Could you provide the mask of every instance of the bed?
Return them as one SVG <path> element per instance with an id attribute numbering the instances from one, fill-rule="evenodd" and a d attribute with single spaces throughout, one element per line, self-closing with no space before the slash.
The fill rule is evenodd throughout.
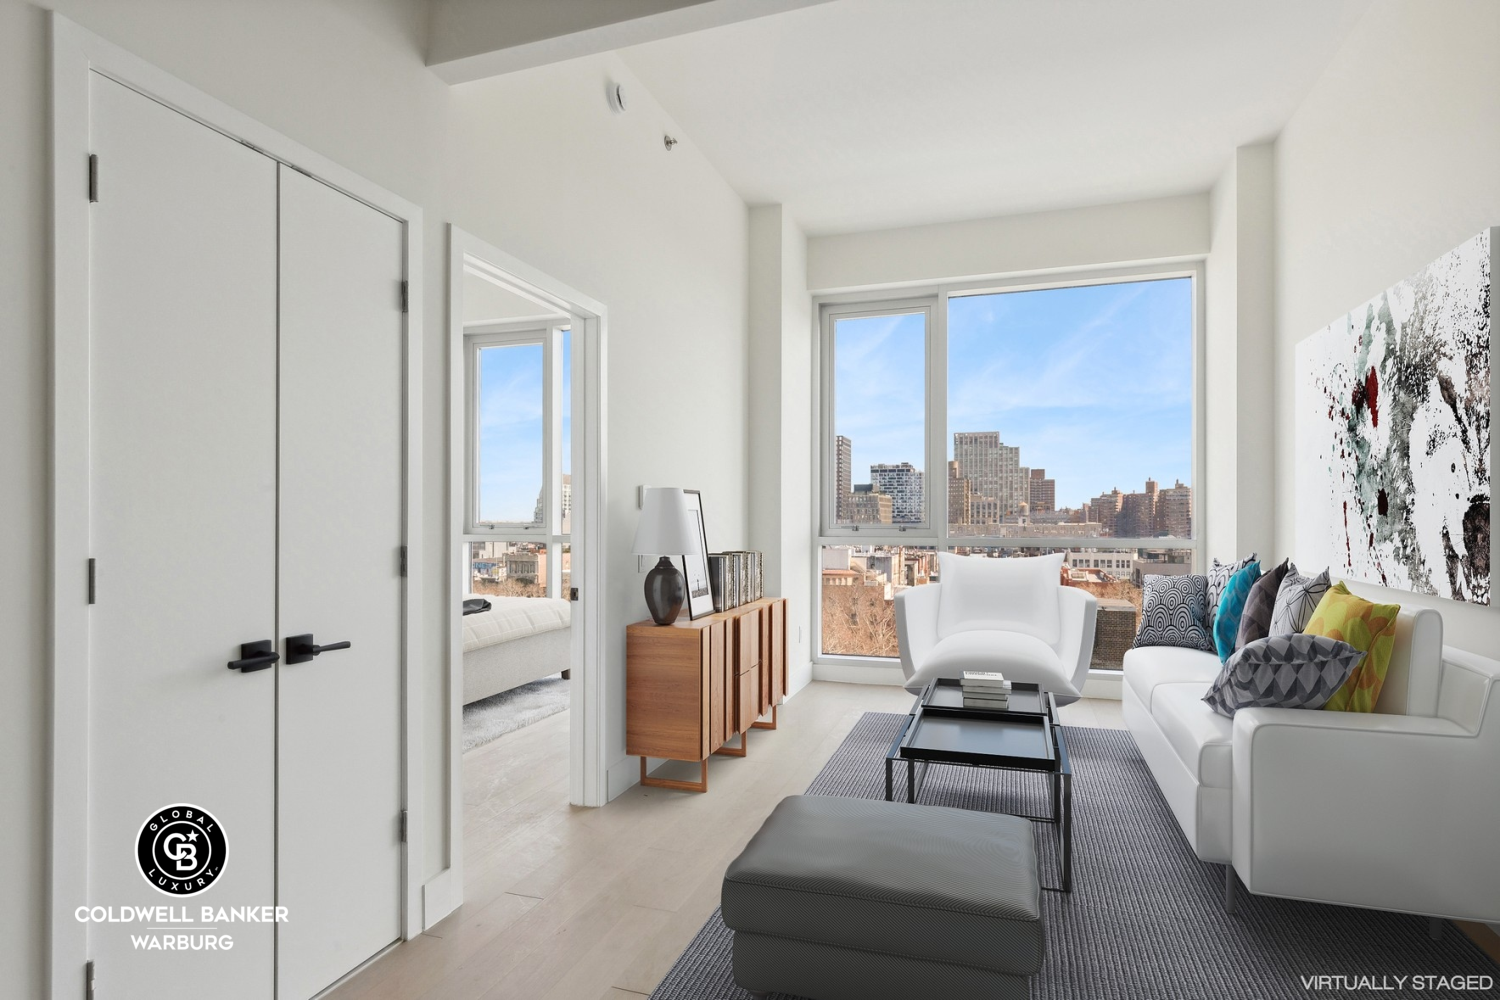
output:
<path id="1" fill-rule="evenodd" d="M 562 599 L 471 595 L 465 598 L 482 597 L 490 602 L 491 610 L 463 616 L 463 703 L 467 704 L 560 672 L 567 676 L 571 658 L 570 602 Z"/>

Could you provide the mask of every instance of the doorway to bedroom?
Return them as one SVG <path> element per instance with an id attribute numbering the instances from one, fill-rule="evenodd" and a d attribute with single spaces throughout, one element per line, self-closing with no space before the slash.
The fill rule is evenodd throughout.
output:
<path id="1" fill-rule="evenodd" d="M 494 838 L 504 832 L 513 789 L 505 788 L 523 761 L 527 787 L 547 790 L 559 806 L 605 804 L 601 670 L 602 566 L 591 556 L 602 551 L 603 411 L 602 367 L 605 307 L 455 226 L 450 229 L 449 266 L 450 532 L 448 718 L 450 796 L 448 871 L 429 889 L 428 926 L 462 902 L 465 877 L 481 875 Z"/>

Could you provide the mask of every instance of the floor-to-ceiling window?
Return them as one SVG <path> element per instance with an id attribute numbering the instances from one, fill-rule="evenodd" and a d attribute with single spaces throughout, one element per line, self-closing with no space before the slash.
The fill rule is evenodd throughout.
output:
<path id="1" fill-rule="evenodd" d="M 938 551 L 997 557 L 1064 552 L 1066 583 L 1093 591 L 1101 603 L 1093 666 L 1116 670 L 1137 626 L 1143 576 L 1191 572 L 1196 558 L 1202 518 L 1193 487 L 1200 443 L 1198 270 L 1191 270 L 968 287 L 943 287 L 915 297 L 824 303 L 821 308 L 821 485 L 817 567 L 821 582 L 820 660 L 898 656 L 893 599 L 902 589 L 938 580 Z"/>

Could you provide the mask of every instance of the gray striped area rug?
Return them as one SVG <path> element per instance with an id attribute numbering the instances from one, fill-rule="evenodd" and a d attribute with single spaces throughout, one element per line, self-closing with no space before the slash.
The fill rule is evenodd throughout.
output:
<path id="1" fill-rule="evenodd" d="M 1104 998 L 1272 1000 L 1317 997 L 1367 998 L 1500 997 L 1500 969 L 1455 928 L 1448 927 L 1440 942 L 1430 941 L 1425 918 L 1256 896 L 1239 889 L 1235 914 L 1222 910 L 1223 868 L 1199 861 L 1186 842 L 1128 732 L 1070 727 L 1066 731 L 1074 775 L 1074 892 L 1041 894 L 1048 949 L 1043 969 L 1033 980 L 1032 997 L 1077 1000 Z M 922 803 L 1035 815 L 1048 813 L 1045 779 L 1015 772 L 933 765 L 922 789 Z M 809 793 L 871 798 L 884 797 L 884 756 L 905 716 L 867 712 L 808 788 Z M 749 995 L 732 982 L 730 933 L 715 912 L 652 994 L 652 1000 L 742 1000 Z M 1043 884 L 1058 885 L 1055 827 L 1035 823 Z M 1434 978 L 1413 989 L 1413 977 L 1470 976 L 1489 976 L 1490 987 L 1476 992 L 1440 988 Z M 905 788 L 898 769 L 897 795 Z"/>

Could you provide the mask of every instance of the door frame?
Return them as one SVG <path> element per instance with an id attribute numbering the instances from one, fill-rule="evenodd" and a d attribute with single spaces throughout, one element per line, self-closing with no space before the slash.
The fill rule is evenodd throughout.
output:
<path id="1" fill-rule="evenodd" d="M 403 599 L 403 804 L 409 816 L 403 854 L 402 935 L 408 940 L 422 931 L 423 822 L 421 680 L 423 567 L 422 450 L 422 212 L 418 206 L 370 182 L 53 12 L 50 16 L 51 42 L 52 316 L 49 582 L 51 715 L 48 991 L 55 998 L 72 997 L 80 987 L 88 954 L 87 925 L 74 919 L 70 901 L 87 902 L 88 854 L 89 720 L 90 386 L 90 226 L 88 180 L 90 144 L 90 73 L 100 74 L 313 177 L 402 223 L 408 309 L 405 316 L 404 399 L 404 522 L 407 570 Z M 108 164 L 100 165 L 99 197 L 108 197 Z"/>
<path id="2" fill-rule="evenodd" d="M 573 391 L 572 475 L 571 578 L 580 598 L 572 610 L 572 658 L 575 682 L 571 685 L 569 799 L 576 806 L 604 806 L 607 801 L 603 654 L 606 455 L 605 388 L 607 309 L 603 304 L 540 271 L 452 223 L 448 243 L 448 452 L 449 468 L 447 637 L 449 702 L 449 782 L 448 867 L 427 884 L 426 922 L 429 927 L 456 908 L 463 900 L 462 674 L 463 654 L 461 603 L 465 570 L 460 554 L 466 526 L 466 469 L 468 449 L 463 281 L 466 258 L 484 263 L 485 278 L 572 317 Z"/>

